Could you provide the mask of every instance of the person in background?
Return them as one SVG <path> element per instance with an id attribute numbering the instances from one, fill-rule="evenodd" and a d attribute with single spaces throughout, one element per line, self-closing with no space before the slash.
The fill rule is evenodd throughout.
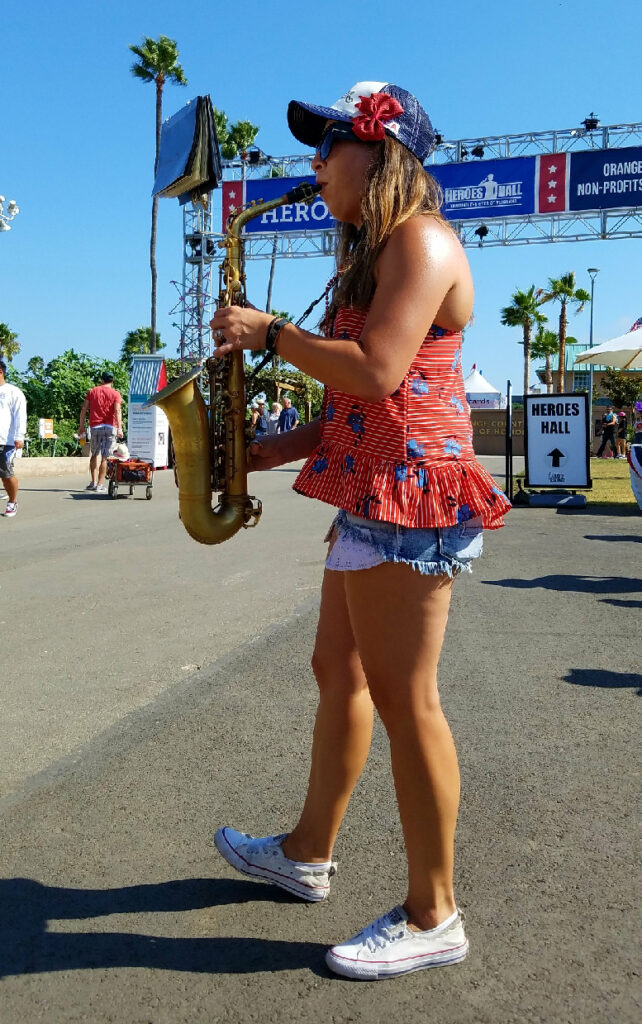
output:
<path id="1" fill-rule="evenodd" d="M 268 435 L 274 435 L 278 433 L 279 422 L 282 406 L 277 401 L 272 404 L 272 410 L 268 418 Z"/>
<path id="2" fill-rule="evenodd" d="M 112 454 L 117 440 L 123 439 L 122 418 L 122 396 L 113 386 L 113 374 L 105 370 L 101 375 L 101 384 L 91 389 L 88 393 L 81 409 L 79 425 L 79 436 L 84 436 L 87 412 L 89 412 L 89 423 L 91 432 L 90 445 L 90 471 L 91 479 L 86 489 L 92 491 L 106 493 L 104 483 L 107 467 L 107 460 Z"/>
<path id="3" fill-rule="evenodd" d="M 253 425 L 255 429 L 255 436 L 259 437 L 267 435 L 268 431 L 268 414 L 265 406 L 265 402 L 263 398 L 258 398 L 256 401 L 256 419 L 253 414 Z"/>
<path id="4" fill-rule="evenodd" d="M 296 408 L 292 405 L 291 401 L 288 397 L 284 397 L 283 402 L 283 408 L 280 414 L 279 421 L 278 432 L 283 433 L 295 429 L 299 423 L 299 417 Z"/>
<path id="5" fill-rule="evenodd" d="M 606 458 L 605 452 L 606 444 L 610 443 L 612 453 L 614 458 L 617 456 L 616 437 L 617 418 L 612 405 L 609 405 L 602 419 L 602 437 L 601 444 L 597 452 L 597 458 L 601 457 Z"/>
<path id="6" fill-rule="evenodd" d="M 8 498 L 4 514 L 8 518 L 15 517 L 18 509 L 17 495 L 18 491 L 18 480 L 14 473 L 14 462 L 17 452 L 23 450 L 26 431 L 27 415 L 26 398 L 21 389 L 5 380 L 7 366 L 4 360 L 0 360 L 0 476 Z"/>
<path id="7" fill-rule="evenodd" d="M 617 459 L 626 459 L 626 442 L 627 438 L 628 422 L 626 414 L 622 409 L 618 414 L 617 419 L 617 435 L 616 439 L 617 453 Z"/>
<path id="8" fill-rule="evenodd" d="M 634 430 L 634 444 L 642 444 L 642 402 L 636 402 L 635 407 Z"/>

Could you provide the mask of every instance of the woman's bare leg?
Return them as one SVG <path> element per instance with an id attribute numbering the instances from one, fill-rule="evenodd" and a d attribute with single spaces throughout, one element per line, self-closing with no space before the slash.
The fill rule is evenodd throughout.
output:
<path id="1" fill-rule="evenodd" d="M 435 927 L 455 910 L 453 885 L 454 837 L 458 809 L 460 785 L 457 758 L 451 733 L 441 708 L 437 686 L 437 668 L 447 620 L 453 582 L 448 577 L 423 575 L 407 565 L 388 563 L 369 570 L 346 572 L 346 592 L 352 627 L 372 697 L 389 736 L 395 787 L 408 858 L 408 893 L 405 905 L 410 924 L 422 930 Z"/>
<path id="2" fill-rule="evenodd" d="M 294 860 L 314 863 L 330 859 L 336 837 L 353 789 L 363 769 L 370 748 L 373 720 L 373 705 L 352 633 L 345 598 L 344 573 L 326 570 L 322 590 L 321 609 L 312 663 L 320 694 L 314 730 L 308 791 L 300 820 L 283 844 L 284 854 Z"/>

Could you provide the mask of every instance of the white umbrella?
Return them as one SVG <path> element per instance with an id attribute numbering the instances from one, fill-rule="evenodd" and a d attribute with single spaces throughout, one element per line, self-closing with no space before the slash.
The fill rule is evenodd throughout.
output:
<path id="1" fill-rule="evenodd" d="M 642 316 L 633 326 L 628 333 L 610 340 L 590 349 L 575 357 L 574 363 L 591 363 L 621 369 L 642 369 Z"/>

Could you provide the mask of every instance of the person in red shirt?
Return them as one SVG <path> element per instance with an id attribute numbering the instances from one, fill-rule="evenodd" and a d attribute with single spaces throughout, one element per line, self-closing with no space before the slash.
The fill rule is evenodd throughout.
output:
<path id="1" fill-rule="evenodd" d="M 88 392 L 80 413 L 79 436 L 84 435 L 87 412 L 89 412 L 90 440 L 90 471 L 91 479 L 86 489 L 102 493 L 107 491 L 104 485 L 108 458 L 113 452 L 117 439 L 123 439 L 122 420 L 122 396 L 113 386 L 113 374 L 105 370 L 101 375 L 101 384 L 93 388 Z"/>

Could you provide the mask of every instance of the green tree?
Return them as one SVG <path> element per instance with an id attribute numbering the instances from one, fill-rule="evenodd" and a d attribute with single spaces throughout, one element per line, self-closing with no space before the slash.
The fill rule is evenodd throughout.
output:
<path id="1" fill-rule="evenodd" d="M 642 381 L 627 372 L 610 368 L 605 371 L 602 381 L 602 386 L 607 396 L 617 408 L 631 408 L 642 394 Z"/>
<path id="2" fill-rule="evenodd" d="M 0 323 L 0 358 L 10 362 L 20 351 L 21 345 L 17 342 L 18 334 L 12 331 L 6 323 Z"/>
<path id="3" fill-rule="evenodd" d="M 545 359 L 545 381 L 547 389 L 547 393 L 552 393 L 553 387 L 552 365 L 551 362 L 553 356 L 559 353 L 559 338 L 557 333 L 547 330 L 541 324 L 538 331 L 531 344 L 531 354 L 534 359 Z M 566 344 L 578 344 L 577 339 L 572 337 L 567 337 Z"/>
<path id="4" fill-rule="evenodd" d="M 247 150 L 254 142 L 259 131 L 259 127 L 246 120 L 240 121 L 230 124 L 224 111 L 213 108 L 217 134 L 222 156 L 226 159 L 233 159 L 239 154 L 244 161 L 248 158 Z"/>
<path id="5" fill-rule="evenodd" d="M 167 81 L 178 85 L 187 86 L 187 81 L 182 68 L 178 61 L 178 50 L 176 42 L 161 34 L 158 41 L 146 36 L 140 46 L 130 45 L 129 48 L 139 59 L 131 65 L 131 73 L 137 78 L 145 82 L 154 82 L 156 86 L 156 136 L 154 174 L 156 174 L 160 145 L 162 118 L 162 101 L 163 87 Z M 151 353 L 156 353 L 156 315 L 157 293 L 156 249 L 158 202 L 158 197 L 154 195 L 152 203 L 152 216 L 150 246 L 151 292 Z"/>
<path id="6" fill-rule="evenodd" d="M 277 400 L 277 383 L 287 389 L 289 385 L 293 391 L 293 403 L 298 407 L 302 405 L 310 407 L 312 419 L 320 414 L 323 396 L 323 386 L 313 378 L 294 368 L 274 367 L 267 366 L 253 377 L 253 371 L 250 366 L 246 365 L 246 375 L 248 379 L 247 398 L 248 402 L 252 401 L 256 395 L 266 394 L 268 405 Z M 304 412 L 303 408 L 299 408 L 299 412 Z"/>
<path id="7" fill-rule="evenodd" d="M 559 340 L 558 335 L 554 332 L 546 329 L 541 324 L 536 335 L 532 340 L 531 349 L 531 354 L 534 359 L 545 359 L 545 380 L 547 393 L 552 393 L 553 387 L 552 367 L 551 363 L 552 357 L 559 352 Z"/>
<path id="8" fill-rule="evenodd" d="M 231 125 L 229 133 L 229 140 L 235 145 L 236 149 L 240 156 L 244 162 L 248 157 L 248 149 L 254 142 L 259 131 L 259 127 L 254 125 L 249 120 L 242 120 Z"/>
<path id="9" fill-rule="evenodd" d="M 45 364 L 44 359 L 40 356 L 36 355 L 29 360 L 27 366 L 27 372 L 31 377 L 39 380 L 43 378 L 45 369 Z"/>
<path id="10" fill-rule="evenodd" d="M 565 369 L 567 326 L 567 307 L 574 308 L 577 315 L 582 311 L 586 303 L 590 302 L 590 295 L 586 290 L 576 287 L 575 274 L 573 270 L 556 279 L 551 277 L 549 280 L 548 291 L 543 291 L 540 302 L 558 301 L 560 305 L 559 327 L 558 331 L 559 341 L 559 373 L 558 392 L 562 394 L 565 390 Z"/>
<path id="11" fill-rule="evenodd" d="M 129 331 L 124 340 L 121 349 L 121 360 L 126 367 L 129 374 L 131 374 L 133 356 L 137 354 L 152 354 L 152 331 L 151 327 L 139 327 L 138 329 Z M 156 350 L 164 348 L 165 344 L 161 340 L 161 336 L 159 332 L 156 335 Z"/>
<path id="12" fill-rule="evenodd" d="M 524 347 L 524 378 L 523 391 L 525 397 L 529 391 L 531 344 L 532 327 L 542 325 L 547 319 L 539 310 L 540 300 L 540 292 L 536 291 L 534 283 L 527 291 L 516 290 L 512 296 L 511 304 L 501 310 L 501 325 L 512 327 L 521 327 L 523 332 L 522 343 Z"/>

